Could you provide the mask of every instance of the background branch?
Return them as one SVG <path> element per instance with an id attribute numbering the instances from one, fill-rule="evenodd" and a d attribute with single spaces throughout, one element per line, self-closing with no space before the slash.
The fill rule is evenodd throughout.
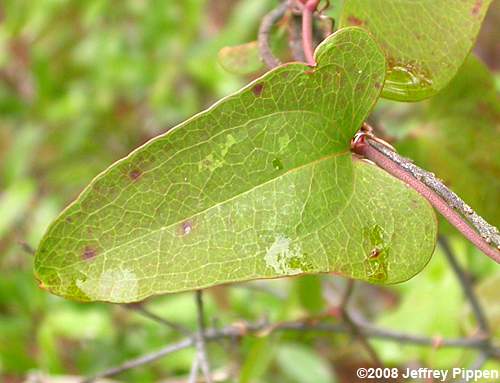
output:
<path id="1" fill-rule="evenodd" d="M 196 383 L 198 375 L 199 367 L 199 359 L 197 355 L 193 360 L 190 372 L 189 377 L 188 383 Z"/>
<path id="2" fill-rule="evenodd" d="M 159 316 L 145 308 L 142 304 L 126 304 L 121 306 L 125 308 L 125 309 L 133 311 L 145 317 L 170 328 L 174 331 L 178 332 L 185 335 L 189 335 L 193 332 L 190 329 L 182 325 Z"/>
<path id="3" fill-rule="evenodd" d="M 197 290 L 195 294 L 196 305 L 197 309 L 197 318 L 198 330 L 196 338 L 197 356 L 199 366 L 202 371 L 204 376 L 207 383 L 212 383 L 211 375 L 206 346 L 205 337 L 205 324 L 204 315 L 203 294 L 202 290 Z"/>
<path id="4" fill-rule="evenodd" d="M 301 62 L 305 62 L 306 60 L 304 53 L 302 39 L 302 16 L 291 13 L 290 19 L 288 27 L 289 33 L 289 47 L 293 57 L 295 61 Z"/>
<path id="5" fill-rule="evenodd" d="M 353 336 L 359 341 L 362 346 L 366 351 L 372 360 L 375 365 L 379 366 L 383 366 L 383 364 L 375 349 L 371 345 L 364 335 L 358 328 L 356 324 L 352 318 L 348 310 L 348 306 L 349 302 L 354 290 L 355 282 L 353 279 L 349 279 L 343 296 L 341 302 L 340 306 L 342 317 L 346 325 L 350 329 Z"/>
<path id="6" fill-rule="evenodd" d="M 473 313 L 477 321 L 479 328 L 484 336 L 488 336 L 490 332 L 488 322 L 477 297 L 471 284 L 470 278 L 465 273 L 459 264 L 457 259 L 451 248 L 447 239 L 443 236 L 439 236 L 438 241 L 446 258 L 460 283 L 464 294 L 470 305 Z"/>
<path id="7" fill-rule="evenodd" d="M 263 17 L 259 28 L 258 37 L 258 44 L 260 53 L 263 60 L 266 66 L 270 69 L 274 68 L 281 64 L 280 60 L 275 57 L 270 46 L 270 41 L 271 33 L 272 29 L 277 22 L 282 19 L 286 12 L 288 8 L 288 1 L 283 1 L 274 9 Z"/>
<path id="8" fill-rule="evenodd" d="M 474 370 L 480 369 L 488 359 L 490 354 L 489 349 L 491 346 L 491 336 L 488 322 L 480 303 L 475 293 L 470 279 L 460 265 L 447 239 L 443 236 L 439 236 L 438 241 L 442 249 L 445 256 L 457 278 L 462 288 L 464 294 L 469 304 L 476 319 L 480 332 L 480 336 L 486 337 L 485 342 L 485 349 L 480 350 L 480 353 L 469 369 Z"/>
<path id="9" fill-rule="evenodd" d="M 500 358 L 500 347 L 493 347 L 488 344 L 483 337 L 475 337 L 451 339 L 436 338 L 407 334 L 377 327 L 357 318 L 352 319 L 359 332 L 365 337 L 379 339 L 385 341 L 429 347 L 475 349 L 487 352 L 490 357 Z M 205 341 L 213 341 L 228 338 L 240 338 L 249 334 L 254 334 L 258 336 L 266 336 L 275 332 L 286 331 L 301 331 L 327 333 L 351 333 L 351 328 L 343 323 L 332 324 L 328 323 L 311 323 L 306 320 L 298 322 L 283 322 L 272 324 L 267 322 L 249 323 L 241 323 L 219 329 L 212 328 L 205 331 L 204 336 Z M 84 381 L 83 383 L 90 383 L 97 379 L 113 376 L 130 369 L 145 365 L 177 351 L 196 345 L 197 334 L 187 338 L 147 355 L 128 361 L 119 366 L 103 371 Z"/>

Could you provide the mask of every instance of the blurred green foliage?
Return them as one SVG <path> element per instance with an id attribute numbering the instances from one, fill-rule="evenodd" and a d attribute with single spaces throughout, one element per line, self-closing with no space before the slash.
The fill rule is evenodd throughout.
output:
<path id="1" fill-rule="evenodd" d="M 247 79 L 225 73 L 216 61 L 220 47 L 254 41 L 260 17 L 276 3 L 268 0 L 187 0 L 183 2 L 131 0 L 116 1 L 94 0 L 2 0 L 0 8 L 0 381 L 19 382 L 35 371 L 53 375 L 87 375 L 179 340 L 180 334 L 116 305 L 73 303 L 40 291 L 32 275 L 32 259 L 19 243 L 35 247 L 50 221 L 97 173 L 145 141 L 208 106 L 218 98 L 240 87 Z M 369 361 L 361 346 L 346 335 L 303 333 L 281 333 L 266 337 L 248 336 L 236 347 L 230 343 L 211 344 L 209 348 L 213 369 L 240 376 L 226 381 L 257 382 L 351 382 L 353 368 Z M 451 336 L 471 335 L 475 330 L 474 321 L 451 271 L 439 251 L 424 272 L 407 283 L 384 289 L 360 283 L 350 304 L 381 325 L 414 333 Z M 207 316 L 222 324 L 268 316 L 271 321 L 302 319 L 323 313 L 343 292 L 345 281 L 329 275 L 274 281 L 264 281 L 213 289 L 206 294 Z M 467 366 L 476 354 L 472 351 L 421 348 L 378 341 L 374 344 L 387 365 Z M 497 336 L 500 332 L 498 286 L 499 269 L 464 241 L 455 238 L 452 245 L 475 280 Z M 188 376 L 195 350 L 189 349 L 119 376 L 120 380 L 131 382 L 149 382 Z M 196 324 L 193 294 L 177 294 L 150 299 L 149 310 L 194 329 Z M 486 368 L 500 368 L 499 363 L 490 362 Z M 399 118 L 411 119 L 411 113 Z"/>

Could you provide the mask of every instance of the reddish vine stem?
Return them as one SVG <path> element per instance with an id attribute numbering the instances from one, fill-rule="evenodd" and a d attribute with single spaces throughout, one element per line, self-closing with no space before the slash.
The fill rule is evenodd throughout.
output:
<path id="1" fill-rule="evenodd" d="M 397 178 L 403 181 L 414 189 L 423 196 L 454 226 L 472 243 L 484 253 L 496 262 L 500 264 L 500 251 L 496 248 L 492 247 L 483 236 L 469 226 L 458 212 L 454 210 L 454 206 L 447 203 L 435 190 L 436 188 L 450 190 L 434 177 L 434 181 L 440 185 L 432 188 L 422 182 L 422 178 L 419 174 L 427 173 L 409 161 L 376 140 L 371 133 L 361 132 L 354 138 L 352 147 L 353 151 L 372 161 L 379 166 Z M 408 168 L 408 164 L 415 168 L 420 169 L 420 173 L 414 173 Z M 493 232 L 497 229 L 488 224 Z"/>
<path id="2" fill-rule="evenodd" d="M 442 181 L 438 179 L 435 175 L 418 167 L 414 163 L 407 159 L 398 155 L 394 150 L 390 149 L 385 145 L 375 144 L 375 148 L 402 168 L 431 189 L 436 193 L 452 208 L 462 215 L 476 230 L 487 243 L 496 246 L 500 251 L 500 235 L 497 228 L 489 224 L 480 216 L 456 194 L 444 185 Z M 373 136 L 371 127 L 366 125 L 364 129 Z"/>
<path id="3" fill-rule="evenodd" d="M 302 18 L 302 25 L 303 47 L 305 57 L 308 65 L 315 66 L 316 64 L 314 57 L 313 36 L 313 14 L 316 10 L 320 0 L 309 0 L 303 5 Z"/>

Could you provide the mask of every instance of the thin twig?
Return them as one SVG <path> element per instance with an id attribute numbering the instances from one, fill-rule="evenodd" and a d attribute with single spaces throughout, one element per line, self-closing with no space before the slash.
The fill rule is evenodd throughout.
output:
<path id="1" fill-rule="evenodd" d="M 476 359 L 468 368 L 470 370 L 477 370 L 481 369 L 484 364 L 489 360 L 490 356 L 490 352 L 486 351 L 480 350 L 479 354 Z"/>
<path id="2" fill-rule="evenodd" d="M 126 304 L 121 306 L 127 309 L 131 310 L 140 314 L 154 321 L 166 326 L 170 328 L 174 331 L 179 332 L 186 336 L 191 334 L 192 332 L 190 329 L 182 325 L 163 318 L 150 311 L 144 307 L 140 304 Z"/>
<path id="3" fill-rule="evenodd" d="M 488 359 L 490 355 L 489 349 L 491 346 L 489 324 L 479 301 L 471 284 L 471 281 L 462 268 L 459 263 L 446 237 L 442 236 L 438 236 L 438 241 L 446 258 L 457 278 L 462 288 L 465 297 L 470 305 L 479 327 L 482 336 L 486 336 L 485 343 L 486 349 L 482 349 L 473 364 L 468 368 L 471 370 L 477 370 L 481 368 Z M 465 383 L 467 380 L 460 380 L 455 383 Z"/>
<path id="4" fill-rule="evenodd" d="M 203 294 L 202 290 L 197 290 L 195 294 L 196 303 L 197 309 L 197 317 L 198 329 L 196 347 L 197 345 L 197 355 L 199 366 L 202 371 L 205 378 L 206 383 L 211 383 L 212 381 L 206 346 L 205 337 L 205 322 L 204 315 L 203 298 Z"/>
<path id="5" fill-rule="evenodd" d="M 347 309 L 348 304 L 349 306 L 350 298 L 351 298 L 354 291 L 355 281 L 354 279 L 347 279 L 347 285 L 342 296 L 340 303 L 340 308 L 343 309 Z"/>
<path id="6" fill-rule="evenodd" d="M 362 332 L 359 331 L 357 326 L 353 319 L 352 319 L 348 309 L 349 302 L 354 290 L 355 282 L 353 279 L 349 279 L 348 283 L 341 301 L 340 308 L 342 313 L 342 317 L 347 326 L 350 328 L 352 334 L 360 343 L 367 352 L 370 357 L 374 363 L 378 366 L 383 366 L 382 362 L 375 350 L 371 345 Z"/>
<path id="7" fill-rule="evenodd" d="M 302 27 L 303 49 L 307 64 L 312 66 L 317 65 L 314 58 L 313 35 L 313 14 L 316 10 L 320 0 L 309 0 L 303 5 L 302 22 Z"/>
<path id="8" fill-rule="evenodd" d="M 419 346 L 434 347 L 438 344 L 440 348 L 462 348 L 483 350 L 488 349 L 490 355 L 500 359 L 500 348 L 489 346 L 482 337 L 476 337 L 449 339 L 441 339 L 437 342 L 435 338 L 401 333 L 395 331 L 379 328 L 360 320 L 356 319 L 354 321 L 358 329 L 364 336 L 403 344 L 411 344 Z M 240 338 L 248 334 L 267 335 L 273 332 L 286 331 L 301 331 L 331 333 L 349 333 L 350 329 L 345 324 L 313 323 L 303 322 L 284 322 L 272 325 L 266 322 L 242 324 L 235 326 L 229 326 L 219 329 L 209 329 L 204 332 L 205 341 L 213 341 L 225 338 Z M 167 346 L 150 354 L 128 361 L 119 366 L 101 372 L 81 383 L 90 383 L 97 379 L 113 376 L 130 369 L 145 365 L 177 351 L 195 346 L 198 336 L 194 335 L 176 343 Z"/>
<path id="9" fill-rule="evenodd" d="M 148 364 L 167 355 L 192 346 L 195 344 L 195 338 L 191 337 L 167 346 L 157 351 L 128 361 L 116 367 L 108 369 L 80 382 L 83 383 L 92 383 L 99 379 L 117 375 L 125 371 Z"/>
<path id="10" fill-rule="evenodd" d="M 199 358 L 196 356 L 193 360 L 192 365 L 189 376 L 188 383 L 196 383 L 198 377 L 199 365 Z"/>
<path id="11" fill-rule="evenodd" d="M 474 219 L 475 227 L 481 226 L 481 231 L 477 232 L 470 227 L 461 215 L 454 210 L 457 206 L 459 198 L 432 174 L 416 166 L 409 160 L 401 156 L 387 146 L 379 142 L 380 140 L 375 138 L 371 132 L 362 132 L 357 134 L 353 141 L 352 150 L 372 161 L 397 178 L 405 182 L 425 198 L 454 226 L 472 243 L 479 249 L 496 262 L 500 264 L 500 249 L 490 246 L 489 242 L 497 243 L 498 230 L 481 219 L 480 225 L 480 220 Z M 467 217 L 476 217 L 477 213 L 472 212 Z M 447 196 L 453 195 L 457 197 L 450 200 Z M 462 200 L 461 205 L 470 208 Z M 483 237 L 487 231 L 489 237 Z"/>
<path id="12" fill-rule="evenodd" d="M 446 238 L 442 236 L 439 236 L 438 241 L 452 269 L 458 278 L 464 294 L 470 305 L 473 313 L 477 321 L 480 330 L 484 336 L 488 336 L 490 332 L 488 322 L 477 297 L 474 291 L 469 278 L 459 264 Z"/>
<path id="13" fill-rule="evenodd" d="M 326 15 L 320 14 L 318 17 L 321 24 L 320 26 L 322 34 L 322 39 L 326 39 L 328 37 L 334 32 L 335 26 L 335 21 L 333 18 Z"/>
<path id="14" fill-rule="evenodd" d="M 36 251 L 31 245 L 24 241 L 19 241 L 18 243 L 23 251 L 28 254 L 34 256 Z"/>
<path id="15" fill-rule="evenodd" d="M 278 6 L 263 17 L 259 28 L 258 37 L 258 44 L 260 52 L 262 59 L 267 67 L 271 69 L 280 65 L 282 63 L 274 55 L 270 46 L 270 42 L 271 32 L 273 27 L 278 21 L 282 19 L 288 9 L 288 5 L 287 1 L 282 1 Z"/>

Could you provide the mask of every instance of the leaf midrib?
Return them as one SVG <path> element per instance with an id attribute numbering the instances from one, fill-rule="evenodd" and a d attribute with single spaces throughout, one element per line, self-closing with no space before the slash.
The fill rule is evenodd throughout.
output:
<path id="1" fill-rule="evenodd" d="M 203 214 L 211 210 L 212 209 L 225 204 L 229 202 L 245 195 L 253 191 L 279 179 L 292 173 L 297 172 L 304 168 L 311 166 L 314 166 L 320 162 L 335 158 L 349 153 L 349 150 L 345 150 L 341 152 L 333 153 L 297 167 L 289 170 L 265 182 L 244 191 L 230 198 L 220 202 L 192 215 L 175 222 L 150 231 L 146 234 L 134 238 L 129 241 L 121 243 L 122 244 L 106 250 L 95 257 L 95 259 L 103 257 L 111 252 L 145 238 L 156 233 L 172 228 L 181 224 L 187 220 Z M 77 262 L 69 264 L 56 270 L 62 271 L 68 268 L 73 267 L 76 265 L 88 263 L 85 259 Z"/>

